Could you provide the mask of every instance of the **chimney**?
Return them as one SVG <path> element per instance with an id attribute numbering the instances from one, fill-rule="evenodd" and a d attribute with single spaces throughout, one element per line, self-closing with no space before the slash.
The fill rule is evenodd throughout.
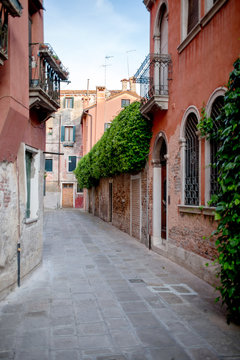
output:
<path id="1" fill-rule="evenodd" d="M 127 79 L 123 79 L 122 81 L 121 79 L 122 85 L 122 91 L 127 91 L 128 81 Z"/>
<path id="2" fill-rule="evenodd" d="M 106 87 L 102 86 L 97 86 L 96 89 L 96 101 L 98 101 L 102 99 L 105 99 L 106 93 Z"/>
<path id="3" fill-rule="evenodd" d="M 132 77 L 129 79 L 130 85 L 130 91 L 137 93 L 136 92 L 136 83 L 134 77 Z"/>

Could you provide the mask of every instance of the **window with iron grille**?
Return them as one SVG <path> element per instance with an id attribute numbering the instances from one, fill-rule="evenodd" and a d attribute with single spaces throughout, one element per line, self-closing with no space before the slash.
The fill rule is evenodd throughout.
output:
<path id="1" fill-rule="evenodd" d="M 198 22 L 199 18 L 199 0 L 188 0 L 188 18 L 187 33 L 189 33 L 194 27 Z"/>
<path id="2" fill-rule="evenodd" d="M 185 139 L 186 143 L 185 152 L 185 205 L 199 205 L 199 142 L 197 132 L 197 125 L 198 121 L 196 116 L 194 113 L 190 113 L 187 118 L 186 122 L 185 131 Z"/>
<path id="3" fill-rule="evenodd" d="M 210 161 L 211 165 L 210 174 L 210 194 L 211 196 L 218 193 L 219 189 L 219 185 L 217 180 L 218 176 L 219 170 L 218 166 L 212 164 L 216 163 L 216 155 L 219 148 L 219 144 L 216 141 L 212 140 L 210 142 Z M 214 130 L 217 131 L 218 129 L 218 123 L 217 119 L 220 114 L 222 108 L 224 104 L 224 97 L 222 96 L 218 96 L 213 103 L 211 111 L 211 115 L 210 115 L 213 121 Z"/>

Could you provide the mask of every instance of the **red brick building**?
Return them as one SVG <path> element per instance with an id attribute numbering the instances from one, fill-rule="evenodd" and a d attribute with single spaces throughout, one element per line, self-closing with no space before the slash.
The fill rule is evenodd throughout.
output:
<path id="1" fill-rule="evenodd" d="M 45 140 L 45 121 L 59 108 L 60 88 L 60 81 L 67 79 L 68 74 L 50 45 L 43 44 L 43 5 L 42 0 L 0 0 L 0 7 L 0 145 L 0 227 L 1 231 L 0 240 L 0 297 L 4 296 L 18 282 L 41 262 L 42 254 L 43 202 L 44 158 Z"/>
<path id="2" fill-rule="evenodd" d="M 216 225 L 214 221 L 214 207 L 209 207 L 208 202 L 212 194 L 217 193 L 217 169 L 213 169 L 210 165 L 216 153 L 217 144 L 209 143 L 205 138 L 201 138 L 197 128 L 203 106 L 205 106 L 207 114 L 215 120 L 223 103 L 223 99 L 230 72 L 239 54 L 240 15 L 240 2 L 236 0 L 183 0 L 179 1 L 167 0 L 143 0 L 150 14 L 150 52 L 135 76 L 141 87 L 142 104 L 141 113 L 153 121 L 153 135 L 150 148 L 148 178 L 149 176 L 149 213 L 151 245 L 154 250 L 188 268 L 199 276 L 209 281 L 215 280 L 211 267 L 205 268 L 206 259 L 213 259 L 215 252 L 214 241 L 202 237 L 209 235 Z"/>

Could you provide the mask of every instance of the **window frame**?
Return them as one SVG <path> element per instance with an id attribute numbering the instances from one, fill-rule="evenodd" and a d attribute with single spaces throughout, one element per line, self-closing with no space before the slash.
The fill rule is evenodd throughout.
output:
<path id="1" fill-rule="evenodd" d="M 181 193 L 181 208 L 188 208 L 189 206 L 189 212 L 191 212 L 196 213 L 195 209 L 200 206 L 201 200 L 201 138 L 199 137 L 200 133 L 199 131 L 195 132 L 198 137 L 198 156 L 199 154 L 198 161 L 198 204 L 194 205 L 186 205 L 185 202 L 185 194 L 186 172 L 186 138 L 185 131 L 188 117 L 192 112 L 196 117 L 196 118 L 199 123 L 200 115 L 198 109 L 194 106 L 190 106 L 185 112 L 183 116 L 181 127 L 180 136 L 180 142 L 181 164 L 181 172 L 182 178 Z"/>
<path id="2" fill-rule="evenodd" d="M 130 99 L 124 99 L 126 98 L 122 99 L 121 100 L 121 108 L 124 108 L 130 105 Z M 129 102 L 126 104 L 124 104 L 124 102 Z"/>
<path id="3" fill-rule="evenodd" d="M 53 159 L 51 158 L 46 158 L 45 161 L 45 171 L 48 172 L 53 172 Z M 46 162 L 49 161 L 51 160 L 50 164 L 51 164 L 50 168 L 51 166 L 51 170 L 47 170 L 46 167 Z"/>
<path id="4" fill-rule="evenodd" d="M 77 163 L 77 156 L 73 155 L 69 155 L 71 156 L 68 156 L 68 172 L 70 173 L 74 173 L 72 172 L 76 169 Z M 75 168 L 72 170 L 70 170 L 70 165 L 72 162 L 72 158 L 75 158 Z"/>
<path id="5" fill-rule="evenodd" d="M 67 109 L 73 109 L 74 107 L 74 97 L 72 96 L 68 96 L 64 97 L 64 108 Z M 68 106 L 68 103 L 70 103 L 70 106 Z"/>
<path id="6" fill-rule="evenodd" d="M 205 206 L 208 206 L 208 202 L 210 201 L 211 195 L 210 181 L 211 173 L 211 164 L 210 166 L 211 160 L 211 146 L 210 141 L 205 138 Z M 224 97 L 227 90 L 228 89 L 224 87 L 220 87 L 216 89 L 215 89 L 213 93 L 210 96 L 206 106 L 206 113 L 207 117 L 211 116 L 212 107 L 214 103 L 217 98 L 222 96 Z"/>
<path id="7" fill-rule="evenodd" d="M 26 206 L 25 219 L 25 223 L 30 223 L 34 222 L 38 220 L 39 206 L 39 182 L 40 160 L 40 151 L 33 148 L 29 146 L 25 145 L 24 158 L 24 162 L 25 184 L 25 202 Z M 30 174 L 27 173 L 27 156 L 30 156 L 31 153 L 31 163 Z"/>

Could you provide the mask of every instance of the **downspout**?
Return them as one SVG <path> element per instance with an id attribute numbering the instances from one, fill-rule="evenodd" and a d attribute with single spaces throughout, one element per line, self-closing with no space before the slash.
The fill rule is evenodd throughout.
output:
<path id="1" fill-rule="evenodd" d="M 20 240 L 21 236 L 20 221 L 20 198 L 19 173 L 18 158 L 17 156 L 16 162 L 17 180 L 17 198 L 18 196 L 17 205 L 17 219 L 18 217 L 17 232 L 18 236 L 17 243 L 17 282 L 19 288 L 20 286 L 20 280 L 21 276 L 20 269 L 20 261 L 21 247 Z"/>

